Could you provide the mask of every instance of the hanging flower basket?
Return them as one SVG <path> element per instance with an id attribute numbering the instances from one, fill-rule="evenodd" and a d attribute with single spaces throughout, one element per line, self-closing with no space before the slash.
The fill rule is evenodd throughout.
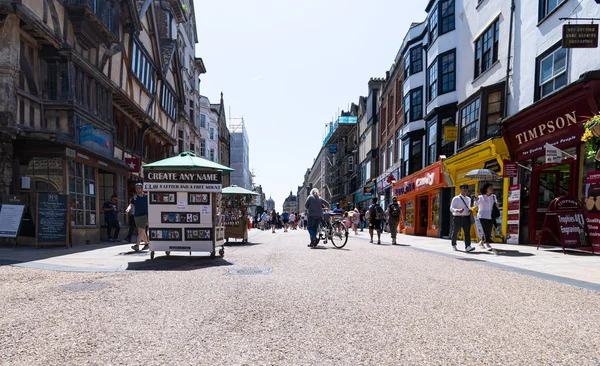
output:
<path id="1" fill-rule="evenodd" d="M 600 146 L 600 115 L 596 115 L 587 121 L 585 125 L 585 131 L 581 139 L 581 141 L 585 143 L 586 157 L 589 159 L 597 159 L 599 154 Z"/>

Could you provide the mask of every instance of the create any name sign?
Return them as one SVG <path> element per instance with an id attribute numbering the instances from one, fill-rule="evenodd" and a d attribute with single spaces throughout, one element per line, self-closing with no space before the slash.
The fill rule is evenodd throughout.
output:
<path id="1" fill-rule="evenodd" d="M 157 190 L 166 191 L 208 192 L 221 192 L 222 186 L 222 175 L 221 171 L 206 171 L 184 172 L 166 172 L 146 171 L 144 174 L 145 181 L 144 186 L 144 190 L 149 191 Z"/>

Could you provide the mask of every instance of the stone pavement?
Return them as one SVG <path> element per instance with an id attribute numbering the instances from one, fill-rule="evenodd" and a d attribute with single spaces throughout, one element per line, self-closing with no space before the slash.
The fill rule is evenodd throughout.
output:
<path id="1" fill-rule="evenodd" d="M 559 247 L 545 247 L 537 250 L 536 246 L 499 244 L 494 244 L 495 252 L 490 252 L 481 249 L 465 254 L 463 242 L 458 242 L 459 252 L 451 251 L 450 240 L 406 235 L 398 235 L 398 246 L 478 263 L 590 289 L 600 291 L 600 256 L 578 251 L 567 251 L 566 256 Z M 90 272 L 113 272 L 144 269 L 149 270 L 163 268 L 158 264 L 171 265 L 160 261 L 151 262 L 148 251 L 136 253 L 130 248 L 131 244 L 121 244 L 117 245 L 105 243 L 86 245 L 80 244 L 67 249 L 62 247 L 48 248 L 16 247 L 18 248 L 0 247 L 0 265 L 9 265 L 50 270 Z M 360 232 L 358 235 L 350 234 L 350 242 L 360 241 L 362 245 L 368 245 L 368 231 Z M 390 233 L 383 233 L 382 238 L 382 245 L 391 245 Z M 263 232 L 257 230 L 251 230 L 249 241 Z M 173 253 L 173 256 L 187 256 L 187 253 Z M 157 252 L 157 259 L 163 258 L 163 253 Z M 195 258 L 203 253 L 192 253 Z M 206 264 L 210 264 L 210 259 L 206 258 Z M 228 251 L 226 247 L 225 254 L 226 259 Z M 234 241 L 230 246 L 237 246 Z M 277 234 L 284 233 L 280 229 Z"/>

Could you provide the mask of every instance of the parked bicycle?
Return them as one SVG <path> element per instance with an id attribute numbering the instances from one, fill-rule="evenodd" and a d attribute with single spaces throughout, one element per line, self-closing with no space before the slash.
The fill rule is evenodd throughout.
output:
<path id="1" fill-rule="evenodd" d="M 318 244 L 322 239 L 323 244 L 327 244 L 328 240 L 330 240 L 333 246 L 337 248 L 343 248 L 346 244 L 348 240 L 348 230 L 344 223 L 330 211 L 323 214 L 323 219 L 318 228 L 316 244 Z M 331 219 L 332 215 L 335 219 Z"/>

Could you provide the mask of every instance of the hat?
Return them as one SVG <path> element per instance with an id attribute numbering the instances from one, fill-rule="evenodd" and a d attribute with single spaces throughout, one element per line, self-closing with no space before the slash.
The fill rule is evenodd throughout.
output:
<path id="1" fill-rule="evenodd" d="M 467 184 L 461 184 L 460 187 L 460 189 L 468 189 L 469 187 L 469 185 Z"/>

